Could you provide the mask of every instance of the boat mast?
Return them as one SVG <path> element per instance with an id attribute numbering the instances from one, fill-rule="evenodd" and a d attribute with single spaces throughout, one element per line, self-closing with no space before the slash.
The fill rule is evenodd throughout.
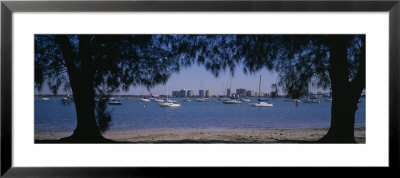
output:
<path id="1" fill-rule="evenodd" d="M 226 97 L 228 98 L 232 97 L 230 96 L 228 96 L 227 90 L 229 85 L 230 93 L 231 96 L 232 91 L 231 90 L 231 82 L 232 84 L 231 79 L 231 75 L 229 75 L 229 79 L 226 85 L 225 92 Z"/>
<path id="2" fill-rule="evenodd" d="M 259 96 L 259 101 L 261 101 L 261 95 L 260 91 L 261 83 L 261 75 L 260 75 L 259 88 L 259 94 L 258 92 Z"/>

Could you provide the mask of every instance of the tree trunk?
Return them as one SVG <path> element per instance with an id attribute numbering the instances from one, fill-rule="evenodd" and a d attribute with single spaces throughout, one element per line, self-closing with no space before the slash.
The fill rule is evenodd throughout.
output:
<path id="1" fill-rule="evenodd" d="M 347 91 L 340 90 L 332 93 L 333 95 L 332 99 L 331 118 L 331 125 L 328 133 L 319 141 L 325 143 L 356 143 L 354 136 L 355 111 L 359 108 L 357 107 L 358 99 L 354 99 L 354 97 L 347 94 L 346 95 Z M 347 96 L 349 98 L 344 98 Z"/>
<path id="2" fill-rule="evenodd" d="M 88 88 L 87 84 L 82 84 L 73 88 L 73 92 L 77 117 L 77 126 L 72 136 L 66 138 L 63 140 L 69 142 L 89 143 L 98 142 L 102 142 L 105 140 L 101 134 L 95 119 L 94 106 L 94 93 L 93 89 Z M 86 79 L 82 79 L 83 82 Z"/>
<path id="3" fill-rule="evenodd" d="M 329 131 L 319 142 L 324 143 L 356 143 L 354 136 L 355 113 L 358 108 L 357 104 L 365 84 L 365 55 L 361 57 L 359 70 L 353 82 L 349 82 L 349 68 L 347 47 L 350 37 L 343 35 L 337 36 L 333 35 L 333 36 L 328 37 L 328 45 L 330 52 L 330 76 L 332 92 L 331 124 Z"/>
<path id="4" fill-rule="evenodd" d="M 78 56 L 74 56 L 71 45 L 67 36 L 59 35 L 57 40 L 60 44 L 63 53 L 67 68 L 72 91 L 73 93 L 77 117 L 77 126 L 72 136 L 61 139 L 62 142 L 77 143 L 89 143 L 104 142 L 108 141 L 101 134 L 95 118 L 95 101 L 94 103 L 95 95 L 93 81 L 94 70 L 92 68 L 92 63 L 90 54 L 89 37 L 88 35 L 79 35 L 79 52 Z M 73 59 L 78 58 L 78 65 Z"/>

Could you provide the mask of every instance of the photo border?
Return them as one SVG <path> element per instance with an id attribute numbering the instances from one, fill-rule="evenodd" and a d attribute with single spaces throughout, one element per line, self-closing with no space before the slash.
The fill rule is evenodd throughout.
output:
<path id="1" fill-rule="evenodd" d="M 177 173 L 177 168 L 155 168 L 151 168 L 107 167 L 105 168 L 88 167 L 42 168 L 21 168 L 12 166 L 12 71 L 12 22 L 13 12 L 389 12 L 389 130 L 389 167 L 395 169 L 399 167 L 399 122 L 400 114 L 399 110 L 400 92 L 399 84 L 400 66 L 400 5 L 399 0 L 391 1 L 350 1 L 345 1 L 1 1 L 1 8 L 1 88 L 1 175 L 24 177 L 28 176 L 41 177 L 47 176 L 48 177 L 64 176 L 77 177 L 94 177 L 98 176 L 105 177 L 117 177 L 154 175 L 164 175 L 170 173 Z M 205 171 L 195 168 L 185 168 L 185 171 L 193 171 L 193 175 Z"/>

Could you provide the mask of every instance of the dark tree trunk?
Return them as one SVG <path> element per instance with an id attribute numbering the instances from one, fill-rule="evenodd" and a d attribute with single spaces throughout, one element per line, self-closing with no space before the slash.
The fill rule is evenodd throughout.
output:
<path id="1" fill-rule="evenodd" d="M 326 143 L 356 143 L 354 136 L 355 113 L 358 108 L 357 104 L 365 85 L 365 43 L 363 48 L 358 71 L 356 76 L 351 83 L 349 80 L 349 68 L 347 47 L 350 39 L 349 36 L 332 36 L 328 37 L 328 44 L 330 52 L 330 76 L 332 92 L 331 124 L 329 131 L 319 142 Z"/>
<path id="2" fill-rule="evenodd" d="M 61 35 L 56 37 L 61 46 L 67 68 L 74 99 L 77 117 L 77 126 L 72 136 L 61 139 L 62 142 L 83 143 L 89 143 L 104 142 L 108 141 L 101 134 L 95 118 L 95 101 L 94 103 L 95 95 L 93 81 L 94 69 L 92 69 L 92 60 L 90 55 L 89 36 L 87 35 L 79 35 L 79 52 L 78 57 L 74 55 L 71 45 L 67 37 Z"/>

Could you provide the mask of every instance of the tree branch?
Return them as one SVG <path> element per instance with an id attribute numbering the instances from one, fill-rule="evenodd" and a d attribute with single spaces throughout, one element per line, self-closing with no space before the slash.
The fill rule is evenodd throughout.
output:
<path id="1" fill-rule="evenodd" d="M 365 39 L 363 39 L 363 41 L 364 45 L 360 48 L 361 53 L 360 54 L 360 62 L 359 64 L 357 73 L 355 77 L 351 83 L 350 82 L 352 91 L 358 94 L 359 92 L 361 95 L 362 90 L 365 88 L 366 70 L 366 58 L 365 43 Z"/>
<path id="2" fill-rule="evenodd" d="M 55 77 L 67 72 L 67 69 L 65 69 L 61 71 L 52 75 L 46 74 L 44 75 L 47 77 L 44 77 L 44 80 L 54 77 Z"/>

